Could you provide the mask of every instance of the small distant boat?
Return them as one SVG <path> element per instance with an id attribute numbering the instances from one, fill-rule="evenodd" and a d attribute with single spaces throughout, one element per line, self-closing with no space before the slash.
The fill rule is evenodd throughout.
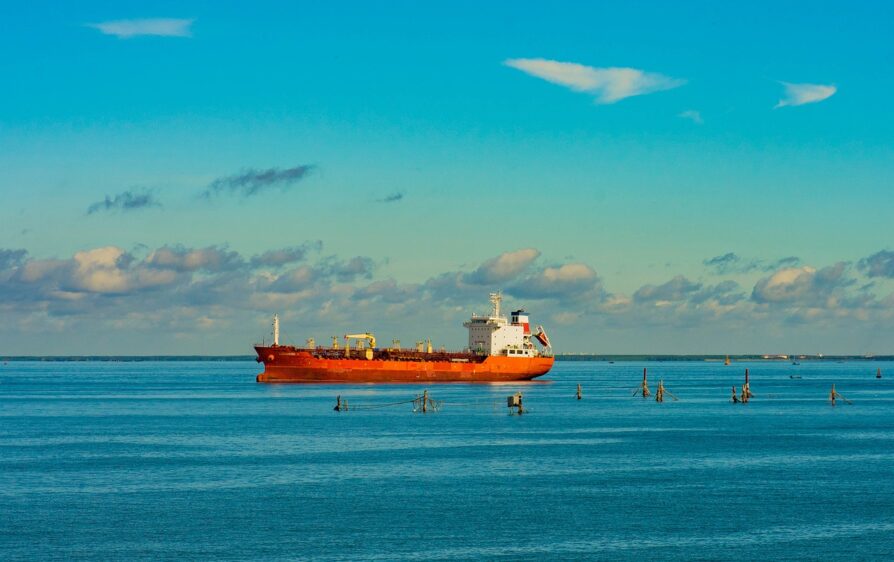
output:
<path id="1" fill-rule="evenodd" d="M 797 361 L 793 361 L 792 364 L 793 365 L 799 365 L 801 364 Z"/>
<path id="2" fill-rule="evenodd" d="M 792 379 L 802 379 L 802 376 L 800 375 L 790 375 L 789 378 Z"/>

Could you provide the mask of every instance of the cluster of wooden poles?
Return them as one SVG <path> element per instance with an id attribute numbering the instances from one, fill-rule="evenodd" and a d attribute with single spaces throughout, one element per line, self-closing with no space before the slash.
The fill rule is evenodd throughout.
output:
<path id="1" fill-rule="evenodd" d="M 731 403 L 747 403 L 755 395 L 751 392 L 749 376 L 749 371 L 746 367 L 744 382 L 741 387 L 741 391 L 737 395 L 737 389 L 735 385 L 732 386 Z M 645 399 L 652 395 L 648 385 L 647 374 L 647 368 L 643 368 L 643 377 L 641 385 L 634 391 L 633 396 L 640 395 Z M 679 399 L 664 387 L 663 379 L 659 379 L 658 387 L 655 394 L 655 398 L 656 402 L 663 402 L 665 394 L 671 396 L 675 401 Z M 831 406 L 836 405 L 836 400 L 840 399 L 849 405 L 853 403 L 836 391 L 834 383 L 831 388 L 829 399 Z M 582 389 L 580 383 L 577 386 L 577 398 L 579 401 L 582 397 Z M 876 378 L 881 379 L 882 377 L 880 368 L 877 369 Z"/>
<path id="2" fill-rule="evenodd" d="M 643 368 L 643 377 L 641 385 L 634 391 L 633 396 L 640 395 L 645 399 L 652 395 L 648 385 L 647 376 L 647 368 Z M 655 401 L 660 403 L 664 402 L 665 395 L 669 396 L 675 401 L 679 400 L 676 396 L 666 389 L 663 382 L 663 379 L 659 379 L 658 386 L 655 395 Z"/>
<path id="3" fill-rule="evenodd" d="M 405 404 L 413 404 L 413 411 L 419 413 L 437 412 L 442 408 L 443 401 L 431 399 L 427 389 L 411 400 L 391 403 L 354 406 L 354 410 L 374 409 Z M 735 385 L 732 386 L 731 402 L 744 404 L 754 397 L 750 386 L 749 371 L 746 367 L 744 380 L 739 393 Z M 523 395 L 520 391 L 507 397 L 507 406 L 510 410 L 510 414 L 522 415 L 527 412 L 523 405 Z M 633 396 L 641 395 L 644 399 L 653 396 L 648 384 L 647 368 L 643 368 L 642 384 L 633 392 Z M 655 393 L 655 402 L 663 403 L 666 395 L 675 401 L 680 400 L 664 386 L 663 379 L 659 379 L 658 385 Z M 838 398 L 848 404 L 852 404 L 852 402 L 837 392 L 833 383 L 829 396 L 830 405 L 834 406 Z M 338 412 L 349 411 L 348 401 L 339 395 L 336 399 L 336 404 L 333 409 Z M 582 384 L 577 384 L 576 393 L 576 400 L 582 400 L 583 396 Z M 875 375 L 878 380 L 882 378 L 880 367 Z"/>

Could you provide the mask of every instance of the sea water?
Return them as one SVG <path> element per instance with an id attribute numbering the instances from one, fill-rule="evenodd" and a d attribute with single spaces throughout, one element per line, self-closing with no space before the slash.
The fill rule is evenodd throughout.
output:
<path id="1" fill-rule="evenodd" d="M 13 362 L 0 366 L 0 556 L 3 560 L 84 559 L 454 560 L 458 559 L 817 560 L 891 559 L 894 554 L 894 363 L 854 362 L 755 363 L 655 362 L 651 363 L 559 362 L 543 382 L 503 385 L 266 385 L 253 382 L 260 367 L 248 362 Z M 633 396 L 646 366 L 653 394 L 660 378 L 670 393 L 664 403 Z M 747 366 L 754 398 L 747 404 L 731 404 L 731 386 L 740 386 Z M 426 388 L 441 410 L 415 414 L 411 400 Z M 509 415 L 505 397 L 522 391 L 525 415 Z M 844 398 L 832 407 L 827 399 L 833 383 Z M 333 412 L 337 394 L 348 401 L 348 412 Z M 584 399 L 574 397 L 580 383 Z M 875 379 L 879 366 L 887 377 Z"/>

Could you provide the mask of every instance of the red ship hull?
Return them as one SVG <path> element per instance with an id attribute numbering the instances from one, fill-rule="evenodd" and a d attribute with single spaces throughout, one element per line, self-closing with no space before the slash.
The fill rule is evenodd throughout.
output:
<path id="1" fill-rule="evenodd" d="M 257 381 L 267 383 L 321 383 L 448 382 L 502 382 L 530 380 L 546 373 L 552 368 L 554 357 L 516 357 L 494 356 L 483 357 L 460 354 L 434 354 L 430 359 L 411 352 L 403 354 L 401 359 L 378 357 L 368 360 L 362 357 L 352 358 L 334 356 L 332 352 L 318 353 L 313 350 L 293 348 L 288 346 L 256 346 L 258 361 L 264 363 L 265 371 L 257 376 Z"/>

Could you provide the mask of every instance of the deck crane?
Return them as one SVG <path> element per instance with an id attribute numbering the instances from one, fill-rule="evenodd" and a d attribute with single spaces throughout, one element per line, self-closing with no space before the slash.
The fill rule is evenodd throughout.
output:
<path id="1" fill-rule="evenodd" d="M 345 342 L 345 357 L 350 357 L 350 340 L 355 339 L 360 341 L 365 340 L 368 342 L 368 348 L 365 355 L 367 359 L 372 359 L 373 351 L 376 346 L 376 339 L 373 334 L 367 332 L 362 334 L 347 334 L 344 336 Z"/>

